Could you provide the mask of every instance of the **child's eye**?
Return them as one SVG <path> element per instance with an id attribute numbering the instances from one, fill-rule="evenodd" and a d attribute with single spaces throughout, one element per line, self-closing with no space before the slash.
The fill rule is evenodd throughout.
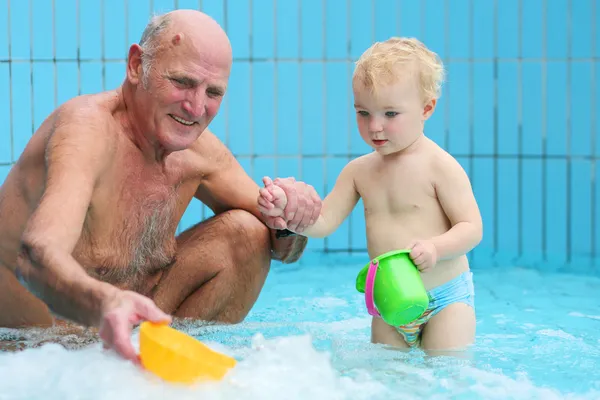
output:
<path id="1" fill-rule="evenodd" d="M 385 113 L 386 117 L 388 117 L 392 118 L 398 115 L 398 113 L 397 112 L 389 111 Z"/>
<path id="2" fill-rule="evenodd" d="M 358 111 L 358 114 L 362 116 L 367 116 L 370 114 L 366 111 Z"/>

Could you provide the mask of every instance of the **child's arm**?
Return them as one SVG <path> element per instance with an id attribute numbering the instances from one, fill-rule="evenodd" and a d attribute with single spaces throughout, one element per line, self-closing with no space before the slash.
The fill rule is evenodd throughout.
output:
<path id="1" fill-rule="evenodd" d="M 444 157 L 440 157 L 436 163 L 435 178 L 436 176 L 435 187 L 437 196 L 444 211 L 451 224 L 451 229 L 443 234 L 429 239 L 435 246 L 438 260 L 450 259 L 467 253 L 480 243 L 482 236 L 482 218 L 468 177 L 461 165 L 450 155 L 445 154 Z"/>
<path id="2" fill-rule="evenodd" d="M 318 238 L 327 236 L 334 232 L 350 213 L 360 198 L 354 184 L 354 179 L 356 167 L 354 163 L 350 162 L 344 168 L 337 179 L 333 189 L 324 200 L 320 213 L 314 223 L 303 230 L 296 232 L 309 237 Z M 283 211 L 287 205 L 287 201 L 284 190 L 273 184 L 268 184 L 269 180 L 265 181 L 265 189 L 261 189 L 261 196 L 259 199 L 259 207 L 264 214 L 273 217 L 283 216 Z"/>

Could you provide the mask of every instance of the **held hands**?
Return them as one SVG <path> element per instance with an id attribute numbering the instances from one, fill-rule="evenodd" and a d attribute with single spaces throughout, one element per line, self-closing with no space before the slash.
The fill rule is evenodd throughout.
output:
<path id="1" fill-rule="evenodd" d="M 271 228 L 276 229 L 288 229 L 293 232 L 300 233 L 316 222 L 320 214 L 322 203 L 320 198 L 313 187 L 303 182 L 298 182 L 293 178 L 277 178 L 273 181 L 268 177 L 264 177 L 263 180 L 265 187 L 261 189 L 258 199 L 259 210 L 265 217 L 267 225 Z"/>
<path id="2" fill-rule="evenodd" d="M 131 336 L 132 327 L 146 320 L 157 323 L 171 323 L 171 317 L 160 310 L 151 299 L 137 293 L 130 291 L 122 291 L 118 290 L 115 295 L 106 301 L 102 311 L 99 334 L 104 343 L 104 349 L 113 349 L 121 356 L 137 364 L 139 363 L 139 357 L 132 344 L 130 336 Z"/>
<path id="3" fill-rule="evenodd" d="M 438 255 L 435 246 L 431 241 L 421 240 L 416 240 L 411 243 L 407 248 L 411 250 L 409 255 L 412 260 L 419 270 L 421 272 L 427 272 L 433 268 L 436 264 Z"/>
<path id="4" fill-rule="evenodd" d="M 273 228 L 278 229 L 286 229 L 286 225 L 284 215 L 284 211 L 287 204 L 287 198 L 285 192 L 279 186 L 275 185 L 271 179 L 264 176 L 263 181 L 265 187 L 260 189 L 258 200 L 259 210 L 268 220 L 268 225 Z"/>

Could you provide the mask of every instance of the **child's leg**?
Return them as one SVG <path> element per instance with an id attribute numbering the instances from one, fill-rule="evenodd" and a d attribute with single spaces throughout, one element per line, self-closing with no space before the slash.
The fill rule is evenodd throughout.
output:
<path id="1" fill-rule="evenodd" d="M 430 319 L 423 329 L 421 344 L 422 349 L 430 353 L 442 353 L 446 351 L 453 353 L 458 350 L 464 350 L 475 341 L 476 320 L 474 308 L 469 305 L 462 302 L 451 303 Z"/>
<path id="2" fill-rule="evenodd" d="M 373 317 L 371 329 L 371 339 L 372 343 L 379 344 L 386 344 L 395 347 L 405 349 L 410 348 L 395 327 L 391 326 L 385 322 L 382 318 L 377 317 Z"/>

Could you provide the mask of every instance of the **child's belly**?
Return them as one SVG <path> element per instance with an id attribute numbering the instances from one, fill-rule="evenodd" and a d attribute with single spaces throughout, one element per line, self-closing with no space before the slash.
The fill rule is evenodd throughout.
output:
<path id="1" fill-rule="evenodd" d="M 414 215 L 390 215 L 381 213 L 368 215 L 366 219 L 368 253 L 371 259 L 387 252 L 407 248 L 413 240 L 425 240 L 443 234 L 449 230 L 448 222 L 439 218 L 435 221 L 430 213 L 429 217 Z M 421 274 L 425 287 L 429 290 L 446 282 L 456 277 L 469 269 L 468 259 L 465 255 L 452 259 L 439 261 L 433 269 Z"/>

